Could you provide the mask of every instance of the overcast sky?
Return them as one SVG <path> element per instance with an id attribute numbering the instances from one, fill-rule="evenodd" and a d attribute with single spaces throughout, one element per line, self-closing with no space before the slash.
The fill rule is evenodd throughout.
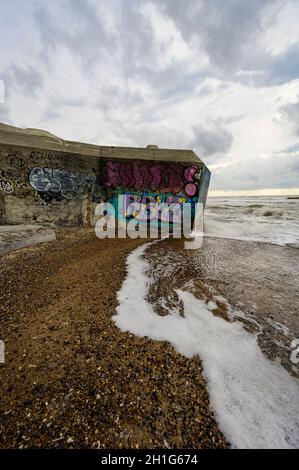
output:
<path id="1" fill-rule="evenodd" d="M 0 0 L 0 77 L 5 85 L 5 103 L 0 105 L 0 121 L 17 126 L 44 128 L 63 138 L 107 145 L 142 146 L 153 144 L 169 148 L 193 148 L 212 170 L 211 190 L 259 190 L 265 188 L 299 188 L 299 0 L 43 0 Z"/>

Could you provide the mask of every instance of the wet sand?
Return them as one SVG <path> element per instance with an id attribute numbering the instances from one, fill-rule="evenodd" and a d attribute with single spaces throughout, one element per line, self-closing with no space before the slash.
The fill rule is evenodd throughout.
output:
<path id="1" fill-rule="evenodd" d="M 258 341 L 261 349 L 268 358 L 279 362 L 293 375 L 299 378 L 299 367 L 290 360 L 292 340 L 299 338 L 299 249 L 262 243 L 213 238 L 205 238 L 201 250 L 185 250 L 183 240 L 167 240 L 151 246 L 146 254 L 151 267 L 149 276 L 153 281 L 150 288 L 149 299 L 155 306 L 156 312 L 162 315 L 168 314 L 168 308 L 178 308 L 183 316 L 184 312 L 174 289 L 181 288 L 191 291 L 195 296 L 204 300 L 213 300 L 224 296 L 224 305 L 218 305 L 218 314 L 227 319 L 227 306 L 235 310 L 238 321 L 243 322 L 245 328 L 252 333 L 258 333 Z"/>
<path id="2" fill-rule="evenodd" d="M 0 279 L 0 339 L 5 340 L 6 362 L 0 368 L 0 447 L 5 448 L 64 448 L 68 447 L 83 448 L 207 448 L 226 447 L 227 443 L 219 430 L 209 406 L 209 399 L 199 358 L 188 359 L 178 354 L 169 344 L 136 337 L 120 331 L 111 319 L 117 304 L 116 294 L 125 276 L 125 260 L 130 251 L 145 241 L 139 240 L 98 240 L 92 231 L 80 230 L 64 230 L 57 233 L 57 241 L 35 246 L 5 255 L 1 258 Z"/>
<path id="3" fill-rule="evenodd" d="M 126 274 L 125 262 L 128 254 L 145 240 L 98 240 L 92 231 L 80 230 L 63 230 L 58 232 L 56 241 L 17 251 L 1 257 L 0 280 L 1 289 L 0 326 L 0 338 L 6 341 L 6 363 L 0 366 L 1 381 L 0 386 L 0 447 L 5 448 L 69 448 L 220 448 L 228 445 L 218 427 L 209 404 L 209 398 L 200 358 L 187 359 L 176 352 L 170 344 L 137 337 L 129 333 L 121 333 L 112 320 L 117 304 L 116 295 Z M 151 284 L 149 298 L 158 313 L 165 316 L 170 308 L 180 308 L 174 289 L 184 286 L 200 298 L 215 298 L 221 294 L 226 300 L 213 313 L 226 317 L 226 301 L 234 308 L 242 310 L 244 316 L 240 318 L 247 330 L 259 334 L 259 343 L 265 355 L 280 362 L 291 373 L 298 376 L 298 368 L 290 362 L 290 345 L 292 338 L 299 337 L 298 310 L 298 282 L 299 250 L 263 244 L 206 238 L 201 250 L 183 250 L 181 241 L 172 240 L 162 241 L 149 247 L 146 256 L 150 263 Z"/>

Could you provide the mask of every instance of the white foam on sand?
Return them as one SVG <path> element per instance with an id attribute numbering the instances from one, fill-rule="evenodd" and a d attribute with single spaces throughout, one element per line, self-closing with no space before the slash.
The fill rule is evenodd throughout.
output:
<path id="1" fill-rule="evenodd" d="M 289 375 L 283 367 L 265 358 L 258 346 L 256 336 L 246 332 L 239 322 L 228 322 L 221 318 L 213 315 L 210 310 L 212 307 L 197 299 L 192 294 L 179 290 L 178 294 L 184 303 L 185 318 L 181 317 L 177 312 L 163 317 L 156 314 L 151 305 L 146 299 L 150 282 L 146 274 L 149 267 L 148 262 L 142 257 L 150 244 L 145 244 L 132 252 L 127 259 L 128 274 L 118 294 L 119 305 L 116 314 L 113 318 L 118 327 L 123 331 L 129 331 L 139 336 L 146 336 L 152 339 L 169 341 L 178 352 L 188 357 L 198 355 L 202 360 L 209 391 L 211 405 L 220 428 L 233 447 L 242 448 L 299 448 L 299 381 Z"/>

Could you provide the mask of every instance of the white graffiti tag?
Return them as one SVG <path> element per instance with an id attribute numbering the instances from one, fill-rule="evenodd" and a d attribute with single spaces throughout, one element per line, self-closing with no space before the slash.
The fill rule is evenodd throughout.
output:
<path id="1" fill-rule="evenodd" d="M 38 193 L 46 193 L 50 196 L 54 197 L 60 195 L 67 199 L 73 199 L 88 192 L 92 193 L 93 192 L 96 179 L 96 175 L 92 173 L 77 171 L 75 172 L 64 170 L 34 167 L 29 174 L 29 183 Z"/>

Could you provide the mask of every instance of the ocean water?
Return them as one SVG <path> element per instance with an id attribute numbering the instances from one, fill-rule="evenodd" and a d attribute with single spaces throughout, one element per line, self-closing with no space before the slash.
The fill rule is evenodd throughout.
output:
<path id="1" fill-rule="evenodd" d="M 289 199 L 285 196 L 279 197 L 271 197 L 229 197 L 225 198 L 213 197 L 208 198 L 205 213 L 205 224 L 204 226 L 205 236 L 271 243 L 273 244 L 291 246 L 299 248 L 299 199 Z"/>
<path id="2" fill-rule="evenodd" d="M 179 271 L 172 255 L 168 265 L 163 248 L 156 260 L 163 258 L 163 263 L 151 267 L 150 261 L 154 253 L 149 251 L 154 247 L 159 247 L 160 239 L 137 247 L 127 258 L 127 275 L 117 295 L 118 303 L 113 320 L 120 330 L 159 341 L 167 341 L 181 354 L 189 358 L 197 355 L 201 358 L 212 408 L 219 427 L 233 448 L 299 448 L 299 380 L 289 375 L 279 362 L 270 360 L 264 356 L 259 347 L 257 334 L 252 334 L 245 329 L 240 321 L 229 321 L 212 313 L 217 304 L 212 300 L 206 302 L 193 294 L 192 277 L 178 289 L 173 286 L 178 298 L 183 304 L 184 315 L 181 315 L 173 303 L 169 303 L 168 314 L 162 316 L 158 315 L 148 296 L 151 284 L 161 285 L 165 280 L 168 289 L 174 276 L 166 275 L 168 269 L 174 269 L 173 274 Z M 231 319 L 240 318 L 241 312 L 229 308 L 228 314 Z M 179 264 L 181 268 L 187 256 L 182 256 Z M 163 300 L 160 292 L 156 301 Z M 222 303 L 227 301 L 221 296 Z"/>

